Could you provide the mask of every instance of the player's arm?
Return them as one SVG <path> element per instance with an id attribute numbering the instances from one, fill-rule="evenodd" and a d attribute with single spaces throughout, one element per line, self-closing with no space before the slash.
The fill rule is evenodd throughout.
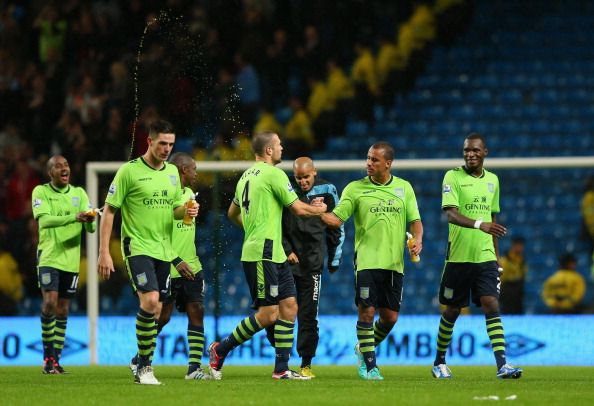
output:
<path id="1" fill-rule="evenodd" d="M 292 204 L 288 206 L 289 210 L 295 215 L 302 217 L 309 217 L 318 216 L 325 212 L 327 208 L 326 204 L 321 201 L 316 201 L 309 204 L 303 202 L 297 199 Z"/>
<path id="2" fill-rule="evenodd" d="M 412 247 L 410 249 L 412 255 L 420 255 L 423 247 L 423 225 L 421 219 L 410 222 L 409 227 L 410 232 L 414 237 L 415 241 L 415 245 Z"/>
<path id="3" fill-rule="evenodd" d="M 321 214 L 320 218 L 328 227 L 335 228 L 341 227 L 343 225 L 343 221 L 339 218 L 334 213 L 330 212 L 331 213 L 325 213 Z"/>
<path id="4" fill-rule="evenodd" d="M 235 224 L 243 229 L 243 225 L 241 217 L 241 210 L 239 206 L 233 201 L 232 201 L 229 207 L 227 215 L 229 219 L 230 220 Z"/>
<path id="5" fill-rule="evenodd" d="M 499 271 L 502 272 L 503 272 L 503 268 L 499 262 L 499 247 L 498 240 L 497 236 L 493 235 L 493 241 L 495 253 L 497 259 Z M 496 223 L 496 213 L 492 213 L 492 222 L 495 223 Z"/>
<path id="6" fill-rule="evenodd" d="M 488 234 L 498 237 L 504 236 L 508 230 L 504 226 L 496 223 L 494 221 L 490 222 L 485 222 L 481 219 L 472 219 L 463 215 L 459 212 L 457 207 L 444 207 L 443 210 L 447 213 L 448 222 L 452 224 L 467 228 L 476 228 Z"/>
<path id="7" fill-rule="evenodd" d="M 102 218 L 100 223 L 99 244 L 98 271 L 99 274 L 104 280 L 109 279 L 110 275 L 115 271 L 112 258 L 109 251 L 109 243 L 112 231 L 115 214 L 117 210 L 116 208 L 106 203 L 103 210 Z"/>
<path id="8" fill-rule="evenodd" d="M 292 223 L 294 220 L 294 218 L 287 208 L 284 207 L 282 217 L 282 241 L 283 249 L 287 257 L 287 261 L 291 264 L 295 264 L 299 263 L 299 259 L 294 249 L 293 244 L 291 240 L 292 234 Z"/>

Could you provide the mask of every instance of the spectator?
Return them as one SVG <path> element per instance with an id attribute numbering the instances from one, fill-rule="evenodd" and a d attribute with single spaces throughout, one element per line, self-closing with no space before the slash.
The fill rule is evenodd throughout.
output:
<path id="1" fill-rule="evenodd" d="M 4 223 L 0 223 L 0 299 L 0 316 L 17 315 L 18 305 L 23 296 L 23 283 L 17 262 L 13 256 L 6 248 L 6 234 L 7 228 Z"/>
<path id="2" fill-rule="evenodd" d="M 253 128 L 258 107 L 260 100 L 260 84 L 258 73 L 252 64 L 241 53 L 237 53 L 234 60 L 238 71 L 236 78 L 236 82 L 239 89 L 239 99 L 243 122 L 246 128 Z"/>
<path id="3" fill-rule="evenodd" d="M 312 148 L 315 143 L 314 135 L 312 129 L 312 123 L 306 110 L 304 109 L 302 101 L 297 97 L 292 97 L 290 100 L 290 106 L 293 113 L 286 125 L 285 130 L 286 157 L 293 158 L 300 156 L 307 155 L 307 152 Z"/>
<path id="4" fill-rule="evenodd" d="M 590 176 L 586 183 L 586 190 L 582 198 L 581 203 L 581 211 L 583 223 L 583 234 L 589 245 L 590 253 L 594 253 L 594 176 Z"/>
<path id="5" fill-rule="evenodd" d="M 522 237 L 513 237 L 511 243 L 511 245 L 507 253 L 498 261 L 504 271 L 500 274 L 501 285 L 500 302 L 502 313 L 509 314 L 523 314 L 523 306 L 525 278 L 528 271 L 528 267 L 525 261 L 524 255 L 525 247 L 525 239 Z"/>
<path id="6" fill-rule="evenodd" d="M 582 301 L 585 294 L 586 285 L 584 277 L 576 271 L 577 261 L 573 254 L 567 253 L 560 257 L 559 264 L 560 268 L 544 282 L 542 297 L 545 303 L 553 314 L 578 314 L 582 312 Z"/>
<path id="7" fill-rule="evenodd" d="M 373 104 L 380 93 L 376 63 L 370 48 L 365 44 L 359 42 L 355 44 L 355 50 L 356 58 L 353 64 L 351 74 L 351 78 L 354 84 L 355 90 L 355 109 L 360 119 L 370 123 L 374 122 L 373 109 Z"/>

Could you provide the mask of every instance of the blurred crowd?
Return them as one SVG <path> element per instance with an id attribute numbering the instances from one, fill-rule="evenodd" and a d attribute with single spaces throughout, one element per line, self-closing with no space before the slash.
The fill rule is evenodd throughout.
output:
<path id="1" fill-rule="evenodd" d="M 373 105 L 390 105 L 412 88 L 437 40 L 447 45 L 466 26 L 472 12 L 470 0 L 386 1 L 345 0 L 341 2 L 261 0 L 211 1 L 99 0 L 31 1 L 9 0 L 0 4 L 0 211 L 0 308 L 3 313 L 15 313 L 17 302 L 39 295 L 35 271 L 37 224 L 32 220 L 30 198 L 33 187 L 48 180 L 44 165 L 52 154 L 62 154 L 70 161 L 72 184 L 83 185 L 87 161 L 121 161 L 145 152 L 148 124 L 161 116 L 176 124 L 179 148 L 192 153 L 198 161 L 211 160 L 251 159 L 249 134 L 262 128 L 278 131 L 283 137 L 288 158 L 321 149 L 329 136 L 342 136 L 347 117 L 373 122 Z M 203 186 L 209 186 L 214 179 L 204 175 Z"/>

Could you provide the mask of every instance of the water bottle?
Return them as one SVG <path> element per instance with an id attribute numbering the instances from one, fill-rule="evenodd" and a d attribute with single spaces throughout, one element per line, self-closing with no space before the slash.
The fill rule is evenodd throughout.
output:
<path id="1" fill-rule="evenodd" d="M 189 200 L 185 203 L 185 207 L 188 208 L 192 208 L 197 207 L 198 203 L 196 201 L 196 195 L 192 194 Z M 186 210 L 186 214 L 185 214 L 183 219 L 183 223 L 187 225 L 191 225 L 193 222 L 193 217 L 189 216 Z"/>
<path id="2" fill-rule="evenodd" d="M 410 258 L 411 262 L 419 262 L 420 260 L 420 256 L 418 255 L 413 255 L 411 251 L 412 247 L 416 244 L 416 240 L 412 234 L 408 232 L 406 232 L 407 238 L 407 246 L 409 250 Z"/>

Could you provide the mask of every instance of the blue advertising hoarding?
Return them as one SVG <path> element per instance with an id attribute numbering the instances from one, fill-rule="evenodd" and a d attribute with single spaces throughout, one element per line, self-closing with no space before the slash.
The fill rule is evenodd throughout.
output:
<path id="1" fill-rule="evenodd" d="M 504 316 L 508 360 L 519 365 L 594 365 L 594 316 Z M 395 328 L 377 350 L 379 365 L 428 365 L 432 363 L 435 353 L 435 345 L 439 316 L 401 316 Z M 42 347 L 39 318 L 33 317 L 1 317 L 0 322 L 0 365 L 41 365 Z M 319 365 L 352 365 L 355 361 L 353 350 L 356 341 L 354 316 L 320 316 L 320 339 L 315 363 Z M 463 316 L 457 321 L 448 360 L 451 365 L 489 365 L 495 363 L 485 328 L 484 316 Z M 136 350 L 134 317 L 107 317 L 100 317 L 98 336 L 98 360 L 101 365 L 126 365 Z M 159 335 L 154 364 L 185 364 L 187 360 L 186 326 L 187 318 L 176 315 Z M 89 363 L 88 337 L 88 325 L 86 317 L 69 317 L 63 362 L 68 365 L 85 365 Z M 254 338 L 232 352 L 225 363 L 229 365 L 264 365 L 273 363 L 274 351 L 270 346 L 264 333 L 260 332 Z M 222 317 L 219 321 L 219 327 L 223 335 L 231 331 L 241 317 Z M 214 339 L 213 317 L 205 317 L 207 343 Z"/>

